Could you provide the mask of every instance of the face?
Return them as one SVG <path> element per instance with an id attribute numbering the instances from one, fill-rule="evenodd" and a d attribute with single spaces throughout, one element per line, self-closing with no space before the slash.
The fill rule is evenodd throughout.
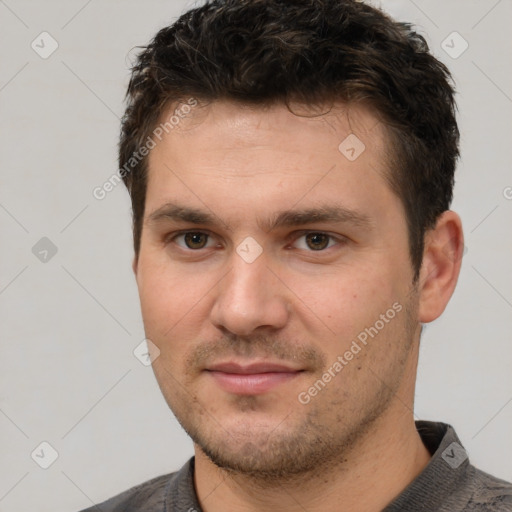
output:
<path id="1" fill-rule="evenodd" d="M 388 409 L 404 379 L 417 333 L 417 295 L 411 287 L 413 275 L 409 255 L 404 209 L 383 178 L 387 149 L 384 127 L 365 108 L 337 106 L 328 114 L 317 117 L 294 115 L 283 106 L 261 109 L 245 107 L 228 102 L 216 102 L 195 109 L 150 152 L 146 203 L 139 258 L 134 263 L 146 335 L 161 353 L 152 364 L 165 399 L 200 451 L 219 466 L 262 478 L 303 473 L 342 455 Z"/>

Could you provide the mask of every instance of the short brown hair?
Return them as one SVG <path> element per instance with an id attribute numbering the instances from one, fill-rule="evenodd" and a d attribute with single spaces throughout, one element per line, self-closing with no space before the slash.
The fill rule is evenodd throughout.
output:
<path id="1" fill-rule="evenodd" d="M 193 97 L 206 102 L 225 99 L 256 105 L 297 102 L 318 106 L 335 100 L 355 104 L 360 102 L 370 105 L 384 122 L 393 149 L 387 179 L 404 206 L 408 225 L 410 256 L 416 279 L 422 263 L 425 232 L 434 226 L 439 215 L 449 208 L 452 198 L 459 137 L 455 114 L 454 88 L 448 69 L 430 54 L 425 38 L 413 31 L 410 24 L 395 21 L 378 9 L 356 0 L 213 0 L 186 12 L 173 24 L 160 30 L 137 57 L 127 91 L 127 107 L 122 123 L 119 151 L 119 168 L 123 169 L 154 129 L 165 108 L 171 103 Z M 134 248 L 139 254 L 147 184 L 147 156 L 122 175 L 132 199 Z"/>

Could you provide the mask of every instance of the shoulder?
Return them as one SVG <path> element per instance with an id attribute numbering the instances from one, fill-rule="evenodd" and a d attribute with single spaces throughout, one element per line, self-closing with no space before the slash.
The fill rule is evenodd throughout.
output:
<path id="1" fill-rule="evenodd" d="M 89 508 L 83 510 L 80 512 L 96 512 L 100 510 L 103 512 L 136 512 L 144 510 L 144 512 L 159 512 L 164 511 L 165 491 L 170 482 L 177 473 L 169 473 L 171 474 L 162 475 L 135 486 L 101 503 L 94 505 Z"/>
<path id="2" fill-rule="evenodd" d="M 506 481 L 498 478 L 474 467 L 471 467 L 472 473 L 468 483 L 471 491 L 468 502 L 463 512 L 512 512 L 512 483 Z"/>

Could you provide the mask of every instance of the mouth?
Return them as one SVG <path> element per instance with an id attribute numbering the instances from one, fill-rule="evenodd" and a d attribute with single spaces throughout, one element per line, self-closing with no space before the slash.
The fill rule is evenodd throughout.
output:
<path id="1" fill-rule="evenodd" d="M 265 393 L 284 383 L 289 382 L 301 374 L 304 370 L 276 363 L 263 362 L 244 364 L 232 361 L 213 365 L 205 370 L 213 379 L 217 385 L 227 392 L 240 395 L 253 395 Z"/>

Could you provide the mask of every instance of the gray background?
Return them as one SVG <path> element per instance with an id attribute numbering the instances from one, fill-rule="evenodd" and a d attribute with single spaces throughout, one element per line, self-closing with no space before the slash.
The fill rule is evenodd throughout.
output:
<path id="1" fill-rule="evenodd" d="M 131 268 L 130 202 L 122 184 L 99 202 L 91 193 L 116 171 L 116 145 L 130 58 L 136 45 L 146 44 L 158 29 L 170 22 L 192 2 L 177 1 L 75 0 L 48 1 L 0 0 L 0 56 L 1 162 L 0 219 L 2 256 L 0 260 L 0 322 L 1 330 L 0 387 L 0 511 L 8 512 L 35 510 L 39 512 L 73 511 L 85 507 L 152 477 L 179 468 L 192 453 L 192 445 L 167 408 L 149 367 L 143 366 L 131 353 L 144 337 L 136 287 Z M 453 208 L 461 214 L 465 228 L 467 249 L 457 290 L 443 317 L 427 327 L 422 343 L 415 410 L 416 418 L 445 421 L 454 425 L 476 466 L 512 481 L 512 388 L 511 384 L 512 274 L 510 269 L 512 204 L 511 147 L 512 76 L 510 71 L 512 6 L 510 0 L 435 1 L 387 0 L 380 5 L 398 18 L 416 23 L 438 57 L 449 65 L 457 82 L 463 157 L 459 166 Z M 40 52 L 51 50 L 51 41 L 40 33 L 47 30 L 60 46 L 45 60 L 30 47 L 33 40 Z M 48 441 L 59 456 L 47 470 L 37 465 L 51 462 L 51 450 L 40 442 Z M 57 254 L 43 253 L 45 236 L 57 247 Z M 458 58 L 464 43 L 453 31 L 458 32 L 470 46 Z"/>

